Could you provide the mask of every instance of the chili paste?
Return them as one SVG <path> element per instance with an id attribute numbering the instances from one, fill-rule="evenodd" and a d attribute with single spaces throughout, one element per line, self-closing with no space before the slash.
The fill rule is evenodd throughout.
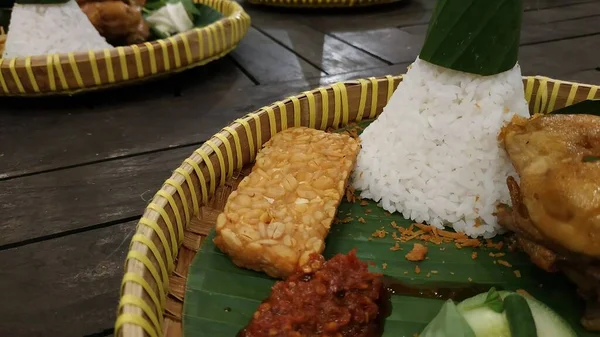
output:
<path id="1" fill-rule="evenodd" d="M 249 325 L 238 334 L 239 337 L 319 337 L 374 336 L 381 333 L 381 329 L 379 317 L 381 313 L 380 307 L 383 291 L 382 275 L 369 272 L 367 264 L 356 257 L 356 250 L 351 250 L 347 255 L 339 254 L 327 261 L 320 255 L 313 254 L 307 264 L 300 268 L 286 280 L 276 282 L 268 299 L 260 304 Z"/>

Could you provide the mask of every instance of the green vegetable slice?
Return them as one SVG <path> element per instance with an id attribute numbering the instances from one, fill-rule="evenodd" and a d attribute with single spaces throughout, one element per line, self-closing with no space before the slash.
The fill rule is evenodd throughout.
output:
<path id="1" fill-rule="evenodd" d="M 461 1 L 451 0 L 438 0 L 431 18 L 425 42 L 419 57 L 423 60 L 447 68 L 485 76 L 494 75 L 509 70 L 517 63 L 522 14 L 522 0 L 465 0 Z"/>
<path id="2" fill-rule="evenodd" d="M 526 300 L 521 296 L 517 294 L 509 294 L 504 300 L 504 304 L 506 311 L 506 315 L 512 336 L 517 337 L 537 337 L 536 325 L 530 308 Z"/>
<path id="3" fill-rule="evenodd" d="M 469 337 L 477 337 L 452 300 L 446 301 L 438 315 L 431 321 L 419 336 L 422 337 L 448 337 L 452 336 Z"/>

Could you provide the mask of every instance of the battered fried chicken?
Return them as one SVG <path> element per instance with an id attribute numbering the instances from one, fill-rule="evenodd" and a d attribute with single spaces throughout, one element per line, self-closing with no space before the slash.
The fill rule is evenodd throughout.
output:
<path id="1" fill-rule="evenodd" d="M 141 9 L 145 5 L 145 0 L 141 0 L 137 1 L 133 0 L 78 0 L 79 6 L 99 33 L 106 38 L 108 42 L 114 45 L 123 45 L 140 43 L 146 41 L 150 33 L 149 26 L 142 16 Z"/>
<path id="2" fill-rule="evenodd" d="M 516 234 L 519 245 L 539 267 L 549 272 L 562 271 L 579 287 L 579 293 L 588 301 L 588 309 L 581 323 L 589 330 L 600 331 L 599 295 L 600 291 L 600 160 L 600 117 L 589 115 L 550 115 L 534 117 L 528 120 L 518 116 L 502 130 L 500 138 L 520 178 L 520 183 L 511 176 L 506 181 L 511 194 L 512 208 L 502 205 L 497 214 L 499 223 Z"/>

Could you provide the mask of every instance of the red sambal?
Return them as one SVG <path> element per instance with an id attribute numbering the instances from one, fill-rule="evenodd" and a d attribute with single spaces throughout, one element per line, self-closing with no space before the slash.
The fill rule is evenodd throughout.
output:
<path id="1" fill-rule="evenodd" d="M 348 255 L 339 254 L 326 262 L 321 255 L 313 254 L 307 264 L 300 268 L 285 281 L 279 281 L 273 286 L 271 296 L 259 306 L 248 326 L 239 333 L 239 337 L 322 337 L 373 336 L 380 330 L 378 317 L 380 310 L 378 305 L 383 288 L 381 274 L 370 273 L 366 263 L 357 258 L 356 251 L 352 250 Z"/>

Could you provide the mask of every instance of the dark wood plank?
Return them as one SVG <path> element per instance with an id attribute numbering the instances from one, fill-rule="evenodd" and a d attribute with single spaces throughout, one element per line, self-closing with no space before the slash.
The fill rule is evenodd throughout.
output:
<path id="1" fill-rule="evenodd" d="M 5 214 L 5 219 L 0 225 L 0 247 L 59 233 L 116 221 L 141 215 L 145 206 L 173 170 L 188 156 L 192 153 L 196 146 L 143 155 L 96 164 L 9 180 L 0 182 L 0 214 Z"/>
<path id="2" fill-rule="evenodd" d="M 534 45 L 525 46 L 520 48 L 520 62 L 524 75 L 542 75 L 557 78 L 563 78 L 567 75 L 573 74 L 583 70 L 592 69 L 600 65 L 600 62 L 596 54 L 591 51 L 596 49 L 600 42 L 600 35 L 591 36 Z"/>
<path id="3" fill-rule="evenodd" d="M 431 11 L 434 5 L 435 1 L 405 1 L 400 3 L 363 10 L 350 12 L 332 12 L 324 14 L 312 14 L 302 15 L 292 12 L 269 12 L 269 15 L 284 16 L 289 19 L 304 20 L 323 32 L 346 31 L 355 31 L 399 27 L 423 24 L 427 24 L 431 16 Z M 523 18 L 525 24 L 537 17 L 541 19 L 537 22 L 550 22 L 588 16 L 591 14 L 581 14 L 587 4 L 591 8 L 595 7 L 596 0 L 549 0 L 524 0 L 524 7 L 525 12 Z M 564 10 L 564 18 L 543 20 L 560 14 Z M 585 6 L 580 8 L 577 6 Z"/>
<path id="4" fill-rule="evenodd" d="M 287 81 L 297 79 L 305 79 L 318 77 L 324 74 L 318 68 L 310 64 L 262 33 L 253 28 L 250 28 L 247 35 L 240 43 L 238 47 L 232 54 L 238 63 L 260 84 L 264 84 Z"/>
<path id="5" fill-rule="evenodd" d="M 523 24 L 527 25 L 534 24 L 539 24 L 576 19 L 591 16 L 596 16 L 600 15 L 600 2 L 596 1 L 578 4 L 556 8 L 551 8 L 547 9 L 526 11 L 523 15 Z"/>
<path id="6" fill-rule="evenodd" d="M 86 227 L 95 226 L 141 215 L 147 202 L 175 168 L 200 145 L 195 145 L 170 150 L 145 154 L 88 165 L 0 181 L 0 214 L 8 215 L 0 226 L 0 246 L 16 245 L 25 240 L 34 240 L 67 231 L 76 231 Z M 374 70 L 352 73 L 321 79 L 311 83 L 294 82 L 284 86 L 271 86 L 250 92 L 247 96 L 241 96 L 237 103 L 236 109 L 226 110 L 225 116 L 220 117 L 218 127 L 205 130 L 206 138 L 213 134 L 235 116 L 240 116 L 260 106 L 313 87 L 330 83 L 369 76 L 378 76 L 404 73 L 407 65 L 403 64 Z M 187 125 L 188 130 L 196 130 L 198 124 L 192 123 L 188 120 L 182 122 L 181 126 Z M 190 135 L 185 132 L 177 135 L 180 142 Z"/>
<path id="7" fill-rule="evenodd" d="M 571 73 L 563 74 L 562 79 L 570 81 L 600 85 L 600 67 L 597 69 L 592 69 Z"/>
<path id="8" fill-rule="evenodd" d="M 176 100 L 151 100 L 118 106 L 99 107 L 92 110 L 67 109 L 54 111 L 38 110 L 5 109 L 0 115 L 0 180 L 21 175 L 118 157 L 122 157 L 175 146 L 198 144 L 238 117 L 279 99 L 319 85 L 352 78 L 403 72 L 405 64 L 398 67 L 386 67 L 319 79 L 301 80 L 278 84 L 254 87 L 199 91 L 181 96 Z"/>
<path id="9" fill-rule="evenodd" d="M 78 337 L 102 332 L 113 327 L 119 296 L 119 287 L 123 272 L 123 265 L 130 239 L 137 223 L 133 221 L 109 227 L 7 250 L 0 251 L 0 289 L 2 289 L 2 301 L 0 301 L 0 336 L 51 336 Z"/>
<path id="10" fill-rule="evenodd" d="M 362 31 L 332 32 L 334 36 L 356 47 L 378 56 L 392 63 L 409 62 L 417 57 L 424 41 L 427 30 L 427 25 L 417 25 L 399 28 L 386 28 Z M 569 38 L 579 37 L 594 34 L 600 34 L 600 16 L 572 20 L 553 22 L 545 24 L 523 25 L 522 30 L 521 45 L 525 45 Z M 553 9 L 558 12 L 561 9 Z"/>
<path id="11" fill-rule="evenodd" d="M 328 74 L 337 74 L 371 68 L 380 67 L 387 65 L 386 63 L 333 37 L 318 31 L 304 24 L 291 20 L 283 19 L 269 15 L 265 15 L 263 12 L 251 10 L 249 13 L 252 17 L 253 26 L 279 43 L 292 50 L 303 58 L 309 61 Z"/>

